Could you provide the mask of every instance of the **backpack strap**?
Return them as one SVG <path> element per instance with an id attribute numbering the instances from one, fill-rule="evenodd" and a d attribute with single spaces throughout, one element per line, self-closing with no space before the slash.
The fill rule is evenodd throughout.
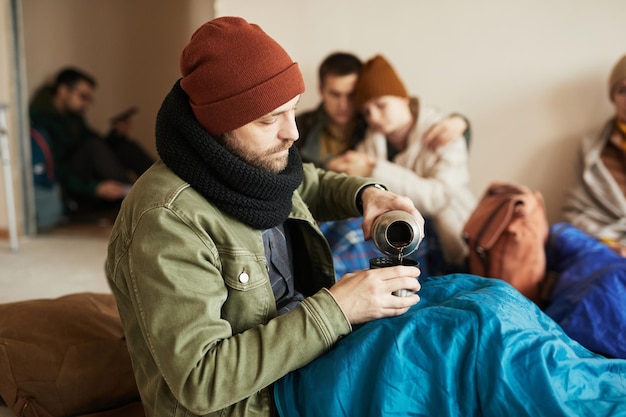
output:
<path id="1" fill-rule="evenodd" d="M 46 172 L 47 177 L 50 181 L 54 181 L 55 176 L 54 169 L 54 159 L 50 148 L 48 142 L 44 137 L 38 130 L 34 128 L 30 128 L 30 134 L 40 148 L 43 154 L 45 162 Z"/>

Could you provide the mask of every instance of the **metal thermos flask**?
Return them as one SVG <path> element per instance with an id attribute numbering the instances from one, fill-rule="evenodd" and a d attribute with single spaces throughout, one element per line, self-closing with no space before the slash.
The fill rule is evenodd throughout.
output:
<path id="1" fill-rule="evenodd" d="M 385 213 L 376 218 L 372 226 L 372 238 L 376 246 L 382 253 L 395 258 L 407 256 L 416 250 L 422 238 L 421 231 L 415 217 L 404 211 L 398 210 L 394 210 Z"/>
<path id="2" fill-rule="evenodd" d="M 371 258 L 369 263 L 371 269 L 402 265 L 419 266 L 417 261 L 411 259 L 407 259 L 406 256 L 414 252 L 417 248 L 422 239 L 422 234 L 416 219 L 407 212 L 399 210 L 393 210 L 380 215 L 374 222 L 372 226 L 372 238 L 379 251 L 388 256 Z M 393 295 L 405 296 L 410 293 L 406 290 L 401 290 Z"/>

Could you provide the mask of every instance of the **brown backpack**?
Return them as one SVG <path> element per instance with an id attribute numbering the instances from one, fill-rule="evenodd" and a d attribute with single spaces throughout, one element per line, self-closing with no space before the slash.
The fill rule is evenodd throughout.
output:
<path id="1" fill-rule="evenodd" d="M 521 185 L 501 182 L 494 182 L 489 186 L 465 225 L 463 233 L 469 248 L 469 273 L 476 275 L 504 279 L 528 298 L 538 304 L 542 301 L 540 296 L 541 284 L 546 272 L 546 261 L 545 246 L 549 228 L 543 196 L 538 192 Z"/>

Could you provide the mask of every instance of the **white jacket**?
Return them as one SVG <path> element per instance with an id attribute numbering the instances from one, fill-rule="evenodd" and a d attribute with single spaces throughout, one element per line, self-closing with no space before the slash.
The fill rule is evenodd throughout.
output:
<path id="1" fill-rule="evenodd" d="M 418 119 L 408 138 L 407 148 L 396 156 L 392 162 L 388 161 L 387 152 L 387 142 L 384 134 L 368 129 L 364 139 L 356 149 L 375 157 L 378 162 L 371 176 L 388 186 L 391 192 L 410 197 L 421 213 L 433 221 L 440 240 L 446 261 L 461 264 L 467 254 L 467 247 L 462 237 L 462 228 L 476 205 L 476 198 L 468 187 L 469 181 L 468 152 L 465 138 L 460 136 L 445 146 L 433 151 L 424 146 L 422 138 L 428 129 L 445 116 L 433 108 L 420 106 Z"/>
<path id="2" fill-rule="evenodd" d="M 587 233 L 598 238 L 615 240 L 626 246 L 626 197 L 608 169 L 601 160 L 601 152 L 612 134 L 614 127 L 614 119 L 610 119 L 605 126 L 600 135 L 585 137 L 581 143 L 580 154 L 581 167 L 578 179 L 579 184 L 568 192 L 563 208 L 563 213 L 565 220 Z"/>

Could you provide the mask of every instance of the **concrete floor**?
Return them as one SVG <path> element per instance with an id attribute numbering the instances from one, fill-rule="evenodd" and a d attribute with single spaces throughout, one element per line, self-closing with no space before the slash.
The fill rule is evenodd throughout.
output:
<path id="1" fill-rule="evenodd" d="M 18 252 L 11 252 L 7 240 L 0 240 L 0 303 L 39 298 L 52 298 L 75 292 L 110 292 L 105 277 L 104 266 L 110 226 L 91 225 L 78 227 L 66 227 L 34 237 L 20 237 Z"/>

